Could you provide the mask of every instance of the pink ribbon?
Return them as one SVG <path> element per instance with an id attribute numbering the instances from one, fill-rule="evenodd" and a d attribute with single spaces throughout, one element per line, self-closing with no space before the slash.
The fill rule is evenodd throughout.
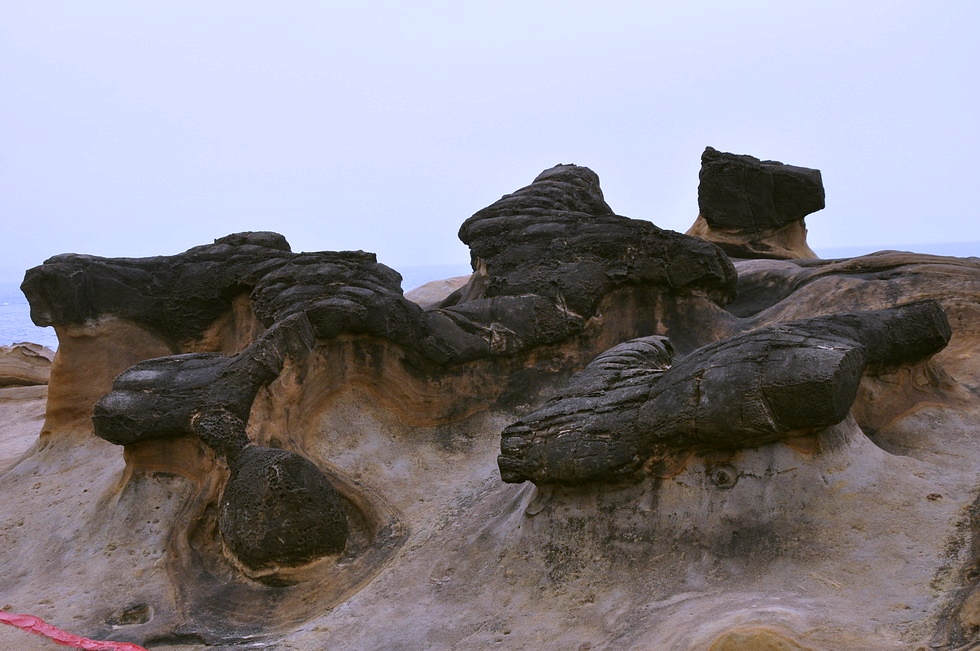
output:
<path id="1" fill-rule="evenodd" d="M 110 641 L 99 641 L 74 635 L 57 628 L 34 616 L 25 614 L 13 614 L 0 610 L 0 622 L 13 626 L 25 631 L 46 637 L 58 644 L 87 651 L 148 651 L 144 647 L 130 643 Z"/>

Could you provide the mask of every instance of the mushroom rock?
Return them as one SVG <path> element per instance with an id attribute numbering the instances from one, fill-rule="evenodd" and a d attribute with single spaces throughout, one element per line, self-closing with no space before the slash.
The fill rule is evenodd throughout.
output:
<path id="1" fill-rule="evenodd" d="M 723 152 L 707 147 L 702 155 L 698 191 L 699 216 L 687 234 L 715 243 L 735 258 L 766 258 L 789 259 L 818 257 L 807 245 L 804 217 L 825 207 L 825 195 L 820 170 L 788 165 L 775 161 L 762 161 L 754 157 Z"/>
<path id="2" fill-rule="evenodd" d="M 470 246 L 474 272 L 466 284 L 415 304 L 402 294 L 399 273 L 362 251 L 297 253 L 276 233 L 237 233 L 175 255 L 138 259 L 62 254 L 27 272 L 23 285 L 36 323 L 55 326 L 60 343 L 51 368 L 45 419 L 35 446 L 0 463 L 0 564 L 6 609 L 28 612 L 91 637 L 169 648 L 497 648 L 735 648 L 753 644 L 787 648 L 967 648 L 978 641 L 977 506 L 980 262 L 890 251 L 848 260 L 784 259 L 731 259 L 720 246 L 613 213 L 591 169 L 561 164 L 464 221 L 459 237 Z M 724 205 L 750 207 L 772 255 L 774 237 L 802 231 L 802 216 L 817 205 L 814 175 L 740 158 Z M 711 225 L 712 230 L 746 240 L 746 223 Z"/>
<path id="3" fill-rule="evenodd" d="M 223 493 L 220 526 L 224 541 L 244 566 L 255 571 L 271 566 L 302 564 L 323 555 L 342 552 L 349 531 L 338 493 L 316 466 L 299 454 L 285 450 L 276 451 L 250 445 L 245 426 L 257 391 L 277 377 L 288 356 L 301 359 L 313 345 L 312 330 L 303 313 L 297 313 L 275 324 L 245 350 L 230 358 L 217 353 L 192 353 L 148 360 L 132 367 L 117 377 L 112 390 L 96 404 L 93 415 L 96 435 L 114 444 L 131 445 L 143 441 L 194 435 L 226 459 L 232 473 Z"/>

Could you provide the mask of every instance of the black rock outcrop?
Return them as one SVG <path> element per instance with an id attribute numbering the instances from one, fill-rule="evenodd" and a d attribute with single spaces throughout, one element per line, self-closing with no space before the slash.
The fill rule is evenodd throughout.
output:
<path id="1" fill-rule="evenodd" d="M 348 525 L 338 493 L 315 465 L 301 455 L 287 450 L 250 446 L 239 455 L 223 495 L 219 525 L 223 536 L 239 560 L 251 569 L 259 570 L 284 564 L 293 565 L 311 561 L 328 554 L 341 553 L 344 549 L 348 534 Z"/>
<path id="2" fill-rule="evenodd" d="M 30 301 L 32 321 L 41 326 L 81 324 L 107 315 L 136 322 L 169 340 L 175 348 L 190 346 L 222 315 L 230 311 L 235 298 L 248 297 L 255 315 L 266 328 L 298 312 L 306 312 L 317 336 L 330 337 L 341 333 L 366 333 L 406 342 L 418 341 L 421 309 L 402 297 L 399 273 L 377 262 L 375 254 L 360 252 L 292 253 L 284 238 L 276 233 L 254 232 L 230 235 L 178 255 L 138 259 L 124 258 L 111 259 L 72 254 L 56 256 L 27 272 L 21 288 Z"/>
<path id="3" fill-rule="evenodd" d="M 535 295 L 547 297 L 563 308 L 586 318 L 593 315 L 600 299 L 615 288 L 627 285 L 657 285 L 672 293 L 703 293 L 723 303 L 732 297 L 736 275 L 729 259 L 714 245 L 670 231 L 662 230 L 650 222 L 616 216 L 603 199 L 596 174 L 587 168 L 573 165 L 559 165 L 540 174 L 533 183 L 503 198 L 464 221 L 458 237 L 470 247 L 476 277 L 469 287 L 460 292 L 461 297 L 478 290 L 485 297 Z"/>
<path id="4" fill-rule="evenodd" d="M 220 411 L 227 412 L 246 422 L 256 393 L 278 376 L 288 357 L 300 361 L 314 345 L 312 329 L 304 314 L 299 312 L 276 324 L 240 353 L 230 356 L 214 353 L 188 353 L 153 359 L 138 363 L 118 376 L 113 384 L 113 390 L 101 398 L 94 408 L 93 417 L 96 433 L 102 438 L 120 446 L 146 440 L 171 438 L 196 434 L 193 423 L 199 415 Z M 223 437 L 215 436 L 213 440 L 204 440 L 222 455 L 234 449 L 218 442 Z"/>
<path id="5" fill-rule="evenodd" d="M 257 392 L 277 379 L 287 364 L 300 365 L 319 344 L 342 337 L 365 337 L 399 346 L 406 364 L 424 374 L 482 359 L 505 358 L 584 335 L 604 298 L 623 288 L 648 288 L 664 296 L 699 296 L 717 310 L 733 297 L 737 277 L 731 260 L 714 244 L 614 214 L 604 199 L 595 173 L 584 167 L 560 164 L 463 222 L 459 237 L 470 246 L 475 274 L 469 283 L 435 309 L 423 310 L 402 296 L 399 275 L 365 252 L 293 253 L 283 237 L 274 233 L 237 233 L 179 255 L 145 259 L 107 259 L 76 255 L 57 256 L 27 273 L 23 286 L 38 325 L 78 325 L 109 316 L 137 323 L 169 343 L 175 354 L 138 363 L 121 374 L 92 410 L 95 434 L 120 446 L 195 437 L 226 460 L 231 474 L 223 496 L 219 527 L 228 548 L 251 569 L 296 564 L 343 550 L 348 528 L 341 503 L 325 474 L 297 453 L 254 446 L 246 431 Z M 942 311 L 930 303 L 893 310 L 824 317 L 756 330 L 704 346 L 674 362 L 672 344 L 661 335 L 628 341 L 598 356 L 562 394 L 503 432 L 499 465 L 506 482 L 575 483 L 631 476 L 660 450 L 746 447 L 832 425 L 847 415 L 863 370 L 928 355 L 945 345 L 949 335 Z M 774 229 L 824 204 L 819 172 L 709 150 L 704 153 L 700 196 L 704 218 L 716 226 Z M 207 350 L 208 329 L 243 301 L 256 324 L 236 353 Z M 508 393 L 527 390 L 509 381 Z M 524 377 L 513 365 L 507 372 L 513 378 Z M 653 321 L 642 327 L 669 330 Z"/>
<path id="6" fill-rule="evenodd" d="M 825 207 L 825 195 L 820 170 L 783 164 L 777 161 L 762 161 L 754 157 L 723 152 L 707 147 L 702 155 L 698 191 L 698 204 L 701 215 L 711 227 L 757 231 L 771 230 L 787 225 Z"/>
<path id="7" fill-rule="evenodd" d="M 476 272 L 470 286 L 438 309 L 425 311 L 402 296 L 399 275 L 365 252 L 293 253 L 283 236 L 266 232 L 233 234 L 179 255 L 144 259 L 106 259 L 80 255 L 59 255 L 27 273 L 22 287 L 32 304 L 32 317 L 38 325 L 79 326 L 109 317 L 135 323 L 167 342 L 174 354 L 140 362 L 120 374 L 92 410 L 95 434 L 120 446 L 195 437 L 225 459 L 232 473 L 223 502 L 220 528 L 226 543 L 245 566 L 290 565 L 342 549 L 346 531 L 340 505 L 321 499 L 309 513 L 297 494 L 332 491 L 329 480 L 310 463 L 258 450 L 245 433 L 256 394 L 278 377 L 287 363 L 300 364 L 319 343 L 343 337 L 367 337 L 397 345 L 416 375 L 481 359 L 504 358 L 581 335 L 604 297 L 620 287 L 648 287 L 667 295 L 699 295 L 721 304 L 731 298 L 737 277 L 725 253 L 708 243 L 614 214 L 602 197 L 598 177 L 587 168 L 563 164 L 540 174 L 534 182 L 473 215 L 461 228 L 459 237 L 471 247 Z M 253 322 L 236 352 L 215 348 L 207 332 L 236 309 Z M 274 475 L 284 483 L 277 488 L 260 479 Z M 514 386 L 503 391 L 520 397 L 528 388 Z M 263 542 L 269 535 L 279 542 L 271 547 Z"/>
<path id="8" fill-rule="evenodd" d="M 805 216 L 824 207 L 825 195 L 819 170 L 787 165 L 774 161 L 763 161 L 751 156 L 726 153 L 707 147 L 701 157 L 700 183 L 698 189 L 699 216 L 687 234 L 715 243 L 732 256 L 738 258 L 812 259 L 817 257 L 806 243 Z"/>
<path id="9" fill-rule="evenodd" d="M 652 458 L 671 450 L 739 449 L 808 433 L 836 424 L 847 416 L 866 367 L 889 368 L 930 356 L 947 345 L 952 331 L 940 305 L 932 300 L 884 310 L 842 314 L 780 324 L 748 332 L 702 347 L 672 364 L 669 342 L 661 337 L 648 337 L 620 344 L 595 359 L 569 386 L 540 409 L 503 430 L 499 465 L 503 481 L 570 484 L 628 478 Z"/>
<path id="10" fill-rule="evenodd" d="M 823 203 L 818 172 L 707 150 L 702 178 L 703 213 L 693 238 L 614 214 L 589 169 L 561 164 L 466 220 L 459 235 L 471 248 L 474 273 L 464 288 L 423 308 L 402 296 L 399 274 L 362 251 L 295 253 L 278 233 L 236 233 L 178 255 L 139 259 L 62 255 L 27 273 L 23 286 L 36 323 L 55 326 L 59 339 L 40 440 L 0 477 L 13 497 L 0 530 L 5 601 L 70 622 L 82 632 L 147 645 L 476 648 L 534 640 L 559 649 L 586 640 L 626 647 L 715 648 L 733 644 L 811 643 L 828 648 L 881 647 L 914 641 L 907 622 L 925 633 L 932 617 L 960 622 L 933 645 L 965 647 L 980 627 L 963 513 L 976 504 L 977 343 L 980 329 L 980 262 L 890 252 L 837 261 L 812 260 L 801 215 Z M 501 593 L 531 606 L 527 617 L 509 616 Z M 364 612 L 390 614 L 367 627 Z M 126 448 L 112 455 L 96 436 Z M 72 590 L 51 589 L 71 574 Z M 691 628 L 692 613 L 713 624 Z M 499 484 L 530 481 L 543 490 Z"/>

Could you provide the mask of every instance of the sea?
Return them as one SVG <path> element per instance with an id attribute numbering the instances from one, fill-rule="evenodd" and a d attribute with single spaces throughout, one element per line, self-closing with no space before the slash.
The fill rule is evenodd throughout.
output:
<path id="1" fill-rule="evenodd" d="M 0 281 L 0 346 L 21 342 L 34 342 L 56 350 L 58 342 L 53 327 L 37 327 L 31 320 L 29 304 L 19 287 L 20 281 Z M 822 259 L 853 257 L 881 250 L 900 250 L 960 257 L 980 257 L 980 242 L 961 242 L 877 247 L 861 246 L 826 248 L 814 248 Z M 471 270 L 468 264 L 413 265 L 398 270 L 403 278 L 402 289 L 405 293 L 430 281 L 469 274 Z"/>

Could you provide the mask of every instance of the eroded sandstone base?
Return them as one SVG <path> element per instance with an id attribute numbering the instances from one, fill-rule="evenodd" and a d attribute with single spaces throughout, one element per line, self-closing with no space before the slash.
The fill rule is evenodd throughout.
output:
<path id="1" fill-rule="evenodd" d="M 857 649 L 969 648 L 978 642 L 980 396 L 980 261 L 892 252 L 841 260 L 730 259 L 717 245 L 613 214 L 591 169 L 562 165 L 472 216 L 460 232 L 473 251 L 474 275 L 454 290 L 421 306 L 401 295 L 398 274 L 363 252 L 292 253 L 283 237 L 270 233 L 235 234 L 179 255 L 145 260 L 58 256 L 31 273 L 25 283 L 37 320 L 54 323 L 59 336 L 43 426 L 37 413 L 41 389 L 20 417 L 8 401 L 3 435 L 37 434 L 26 454 L 0 465 L 0 605 L 94 638 L 134 641 L 151 648 L 386 649 L 446 648 Z M 513 474 L 497 458 L 520 453 L 522 428 L 554 445 L 556 463 Z M 582 472 L 597 445 L 621 451 L 623 473 Z M 734 382 L 724 382 L 726 369 L 741 369 Z M 31 638 L 17 648 L 46 648 Z"/>

